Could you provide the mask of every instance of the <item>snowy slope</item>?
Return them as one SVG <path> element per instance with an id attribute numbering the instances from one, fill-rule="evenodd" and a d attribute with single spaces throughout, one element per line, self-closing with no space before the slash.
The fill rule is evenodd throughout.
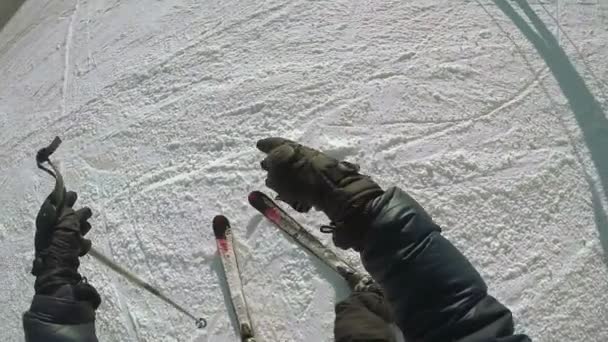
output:
<path id="1" fill-rule="evenodd" d="M 57 154 L 67 183 L 96 214 L 91 237 L 98 248 L 209 320 L 207 330 L 196 330 L 192 322 L 150 295 L 135 288 L 87 256 L 81 270 L 104 296 L 98 315 L 98 334 L 102 341 L 235 341 L 235 331 L 227 305 L 210 219 L 220 212 L 231 218 L 237 239 L 245 289 L 260 341 L 332 341 L 333 303 L 346 295 L 346 287 L 333 273 L 284 238 L 247 205 L 247 192 L 264 187 L 255 140 L 271 135 L 283 135 L 327 150 L 336 156 L 358 162 L 384 186 L 399 185 L 411 192 L 445 229 L 445 233 L 473 261 L 487 281 L 492 293 L 513 310 L 518 330 L 527 332 L 537 341 L 608 341 L 608 267 L 598 232 L 608 232 L 606 199 L 608 171 L 599 153 L 607 117 L 601 110 L 581 118 L 571 107 L 552 70 L 524 34 L 493 1 L 414 0 L 361 1 L 145 0 L 27 0 L 0 33 L 0 257 L 3 273 L 0 279 L 1 341 L 22 341 L 20 314 L 27 308 L 34 280 L 30 275 L 34 215 L 53 183 L 34 166 L 32 154 L 58 134 L 66 141 Z M 608 0 L 552 1 L 532 2 L 532 8 L 557 39 L 603 109 L 608 111 Z M 325 222 L 319 214 L 299 217 L 311 227 Z M 343 253 L 355 263 L 355 254 Z"/>

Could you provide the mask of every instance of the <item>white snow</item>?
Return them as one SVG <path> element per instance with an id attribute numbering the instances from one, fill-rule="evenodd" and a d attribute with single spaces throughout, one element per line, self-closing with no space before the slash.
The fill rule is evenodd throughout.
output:
<path id="1" fill-rule="evenodd" d="M 512 309 L 518 329 L 539 341 L 608 341 L 608 267 L 598 232 L 606 231 L 607 189 L 602 188 L 608 169 L 597 170 L 597 151 L 608 147 L 590 146 L 553 74 L 532 44 L 493 1 L 413 0 L 364 1 L 142 0 L 26 0 L 0 33 L 0 177 L 1 341 L 22 341 L 21 316 L 33 293 L 33 278 L 29 273 L 33 251 L 34 216 L 52 186 L 51 179 L 34 167 L 34 152 L 59 134 L 65 141 L 56 155 L 68 184 L 95 213 L 91 237 L 98 248 L 210 322 L 207 330 L 196 330 L 193 322 L 156 298 L 136 288 L 87 256 L 80 269 L 101 292 L 104 301 L 98 311 L 97 330 L 101 341 L 236 341 L 235 328 L 227 301 L 211 227 L 212 217 L 220 212 L 231 219 L 235 232 L 245 291 L 260 341 L 332 341 L 333 304 L 348 293 L 338 276 L 282 236 L 246 204 L 248 191 L 265 188 L 254 141 L 272 135 L 284 135 L 356 162 L 384 186 L 399 185 L 413 194 L 443 227 L 446 235 L 467 255 L 486 279 L 491 292 Z M 555 36 L 605 111 L 608 107 L 608 2 L 604 0 L 532 1 L 532 7 Z M 319 213 L 298 217 L 311 228 L 325 222 Z M 356 254 L 341 251 L 351 262 L 358 262 Z"/>

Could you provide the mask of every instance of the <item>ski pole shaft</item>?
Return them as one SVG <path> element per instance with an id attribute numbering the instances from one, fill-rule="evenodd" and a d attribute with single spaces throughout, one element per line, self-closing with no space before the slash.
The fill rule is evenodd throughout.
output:
<path id="1" fill-rule="evenodd" d="M 198 318 L 181 306 L 166 296 L 157 289 L 134 274 L 108 258 L 93 247 L 87 253 L 102 263 L 134 284 L 152 294 L 165 302 L 192 319 L 196 322 L 198 328 L 203 328 L 208 324 L 204 318 Z"/>

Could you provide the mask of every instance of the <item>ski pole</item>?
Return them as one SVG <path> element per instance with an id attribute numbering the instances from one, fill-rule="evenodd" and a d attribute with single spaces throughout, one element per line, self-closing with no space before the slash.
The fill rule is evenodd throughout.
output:
<path id="1" fill-rule="evenodd" d="M 147 291 L 195 321 L 196 325 L 199 329 L 207 326 L 207 321 L 203 318 L 198 318 L 181 306 L 162 293 L 157 289 L 134 274 L 116 263 L 91 246 L 88 254 L 123 277 L 139 287 Z M 38 151 L 36 158 L 37 166 L 55 178 L 55 187 L 51 195 L 57 205 L 58 212 L 62 208 L 65 195 L 65 189 L 62 175 L 49 158 L 52 153 L 54 153 L 61 143 L 61 139 L 56 136 L 50 145 Z M 52 167 L 52 171 L 47 168 L 42 164 L 46 162 Z"/>
<path id="2" fill-rule="evenodd" d="M 204 318 L 198 318 L 181 306 L 163 294 L 151 285 L 124 268 L 114 262 L 98 251 L 92 246 L 88 253 L 90 255 L 134 284 L 147 291 L 187 316 L 194 320 L 198 328 L 203 328 L 208 324 Z"/>

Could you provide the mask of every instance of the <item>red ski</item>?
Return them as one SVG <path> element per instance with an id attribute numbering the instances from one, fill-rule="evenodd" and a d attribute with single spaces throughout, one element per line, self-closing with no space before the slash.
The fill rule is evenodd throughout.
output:
<path id="1" fill-rule="evenodd" d="M 322 244 L 320 240 L 313 235 L 303 227 L 274 201 L 267 195 L 259 191 L 252 191 L 248 198 L 251 205 L 256 209 L 284 233 L 290 237 L 297 243 L 314 255 L 339 274 L 346 280 L 351 288 L 353 288 L 362 281 L 368 282 L 372 280 L 369 275 L 359 272 L 336 254 L 333 250 Z"/>

